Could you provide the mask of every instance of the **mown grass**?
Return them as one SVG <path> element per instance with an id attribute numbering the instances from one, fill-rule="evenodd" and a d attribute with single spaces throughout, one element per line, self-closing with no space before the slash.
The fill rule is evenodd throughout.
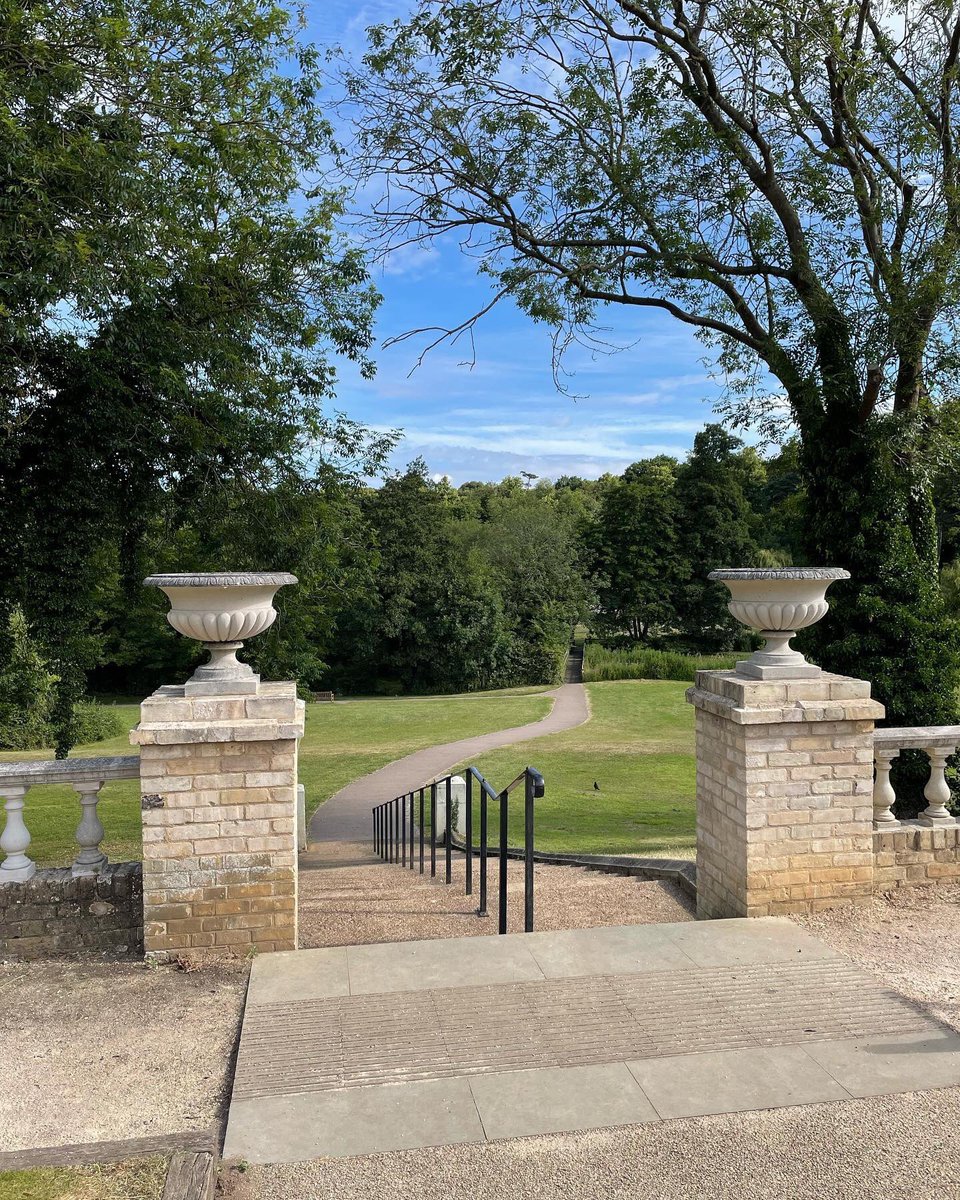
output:
<path id="1" fill-rule="evenodd" d="M 597 853 L 690 856 L 695 841 L 695 775 L 692 710 L 683 697 L 686 685 L 677 681 L 623 681 L 590 683 L 591 720 L 575 729 L 483 755 L 475 764 L 496 788 L 509 783 L 528 763 L 543 772 L 547 794 L 536 803 L 536 843 L 537 849 Z M 521 845 L 523 833 L 522 801 L 519 792 L 509 809 L 510 844 Z M 491 812 L 491 831 L 497 816 Z"/>
<path id="2" fill-rule="evenodd" d="M 740 654 L 721 654 L 712 656 L 690 655 L 672 651 L 660 651 L 638 646 L 622 650 L 609 650 L 595 643 L 588 643 L 585 648 L 583 677 L 585 682 L 595 682 L 631 679 L 672 680 L 693 683 L 697 670 L 727 670 L 733 668 Z"/>
<path id="3" fill-rule="evenodd" d="M 166 1158 L 155 1157 L 123 1163 L 97 1165 L 72 1168 L 38 1168 L 0 1173 L 0 1200 L 161 1200 L 167 1167 Z"/>
<path id="4" fill-rule="evenodd" d="M 305 785 L 309 812 L 350 781 L 416 749 L 536 721 L 548 713 L 553 702 L 541 692 L 524 693 L 508 692 L 405 699 L 380 699 L 308 704 L 305 735 L 300 748 L 300 781 Z M 28 853 L 40 866 L 62 866 L 72 862 L 77 850 L 74 834 L 80 816 L 76 792 L 67 785 L 33 787 L 28 792 L 25 813 L 32 840 Z M 105 785 L 98 810 L 106 832 L 102 848 L 112 862 L 141 858 L 141 825 L 138 782 L 133 780 Z M 73 749 L 72 756 L 82 757 L 136 754 L 126 733 L 117 737 Z M 52 751 L 0 751 L 0 762 L 52 757 Z M 116 705 L 116 711 L 129 729 L 139 720 L 139 707 L 134 704 Z"/>

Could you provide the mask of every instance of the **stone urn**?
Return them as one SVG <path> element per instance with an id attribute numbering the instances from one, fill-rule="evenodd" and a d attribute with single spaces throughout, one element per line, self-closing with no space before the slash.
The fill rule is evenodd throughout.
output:
<path id="1" fill-rule="evenodd" d="M 209 660 L 198 668 L 183 687 L 186 696 L 224 696 L 257 694 L 259 677 L 249 665 L 238 660 L 236 655 L 244 640 L 261 633 L 272 625 L 277 615 L 273 605 L 274 596 L 281 586 L 298 583 L 296 577 L 290 573 L 155 574 L 144 580 L 144 585 L 161 589 L 171 602 L 167 622 L 183 636 L 202 642 L 210 654 Z"/>
<path id="2" fill-rule="evenodd" d="M 708 579 L 723 582 L 731 593 L 728 609 L 735 618 L 764 637 L 766 644 L 748 659 L 736 662 L 737 673 L 752 678 L 766 680 L 817 678 L 821 673 L 821 668 L 807 662 L 802 654 L 789 646 L 790 641 L 797 631 L 815 624 L 830 608 L 824 594 L 832 581 L 850 579 L 849 571 L 839 568 L 801 568 L 755 569 L 717 569 L 708 575 Z"/>

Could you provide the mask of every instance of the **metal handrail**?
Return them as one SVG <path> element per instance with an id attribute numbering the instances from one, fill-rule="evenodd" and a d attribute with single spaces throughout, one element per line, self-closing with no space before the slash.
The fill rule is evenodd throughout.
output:
<path id="1" fill-rule="evenodd" d="M 488 805 L 491 800 L 500 805 L 498 934 L 507 933 L 508 804 L 511 792 L 523 782 L 524 786 L 524 932 L 532 932 L 534 925 L 534 802 L 546 793 L 542 773 L 528 766 L 502 790 L 496 790 L 472 764 L 455 775 L 449 774 L 375 806 L 372 810 L 374 848 L 382 860 L 408 866 L 411 871 L 415 868 L 415 807 L 419 806 L 419 873 L 425 874 L 425 820 L 426 796 L 429 788 L 430 834 L 429 862 L 431 878 L 436 876 L 436 823 L 438 788 L 444 787 L 445 815 L 445 884 L 452 882 L 452 788 L 454 778 L 462 776 L 465 782 L 465 895 L 473 895 L 473 800 L 475 783 L 479 792 L 480 813 L 479 876 L 480 889 L 478 915 L 487 916 Z"/>

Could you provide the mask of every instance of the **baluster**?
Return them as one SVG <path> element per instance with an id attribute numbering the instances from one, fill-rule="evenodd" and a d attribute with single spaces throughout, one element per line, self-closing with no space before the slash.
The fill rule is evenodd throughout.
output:
<path id="1" fill-rule="evenodd" d="M 99 848 L 105 832 L 97 811 L 102 782 L 78 782 L 73 785 L 78 794 L 82 810 L 81 818 L 76 831 L 76 841 L 81 848 L 72 865 L 71 873 L 74 877 L 97 875 L 107 864 L 107 857 Z"/>
<path id="2" fill-rule="evenodd" d="M 873 819 L 875 825 L 879 825 L 898 822 L 892 811 L 892 806 L 896 799 L 896 794 L 890 779 L 890 773 L 893 760 L 899 756 L 900 750 L 896 747 L 879 746 L 874 749 L 875 767 L 875 778 L 873 796 Z"/>
<path id="3" fill-rule="evenodd" d="M 24 801 L 27 790 L 25 786 L 10 786 L 0 787 L 0 794 L 4 799 L 6 818 L 3 832 L 0 836 L 0 848 L 6 856 L 0 866 L 0 882 L 16 882 L 29 880 L 36 872 L 36 865 L 25 852 L 31 841 L 31 836 L 23 818 Z"/>
<path id="4" fill-rule="evenodd" d="M 920 813 L 919 818 L 922 823 L 932 825 L 944 822 L 952 822 L 953 818 L 946 807 L 951 795 L 949 786 L 945 777 L 945 769 L 948 758 L 954 753 L 954 746 L 925 748 L 930 764 L 930 776 L 923 793 L 928 802 L 927 808 Z"/>

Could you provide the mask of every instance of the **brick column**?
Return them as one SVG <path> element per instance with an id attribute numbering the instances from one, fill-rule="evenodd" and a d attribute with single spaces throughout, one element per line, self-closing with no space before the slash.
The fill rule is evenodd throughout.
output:
<path id="1" fill-rule="evenodd" d="M 697 871 L 698 917 L 705 918 L 756 916 L 815 911 L 848 903 L 871 894 L 873 883 L 873 722 L 883 716 L 883 706 L 871 699 L 869 682 L 825 673 L 815 679 L 788 681 L 756 681 L 731 672 L 700 671 L 686 698 L 696 707 Z"/>
<path id="2" fill-rule="evenodd" d="M 298 742 L 303 733 L 304 707 L 291 683 L 263 683 L 252 696 L 204 698 L 186 696 L 183 686 L 164 686 L 141 704 L 141 720 L 130 739 L 140 746 L 143 841 L 144 948 L 147 958 L 168 959 L 182 953 L 210 954 L 289 949 L 297 947 L 297 892 L 296 795 Z"/>

